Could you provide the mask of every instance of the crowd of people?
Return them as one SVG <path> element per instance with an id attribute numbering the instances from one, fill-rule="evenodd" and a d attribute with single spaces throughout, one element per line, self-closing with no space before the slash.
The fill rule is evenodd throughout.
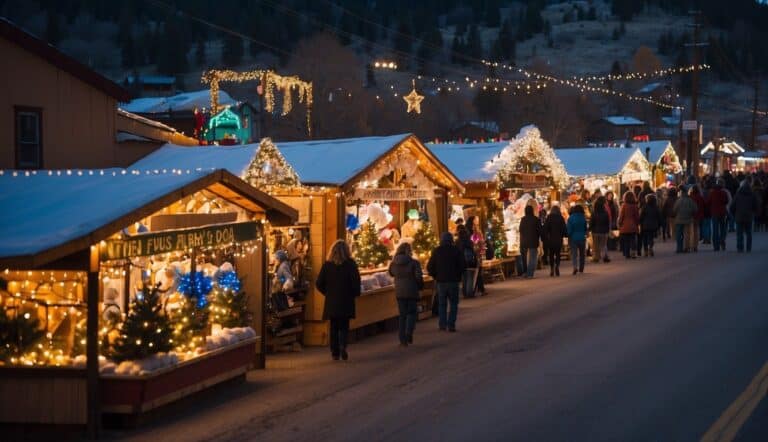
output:
<path id="1" fill-rule="evenodd" d="M 603 195 L 598 191 L 591 195 L 585 190 L 566 212 L 559 204 L 552 204 L 548 213 L 541 209 L 537 217 L 533 206 L 527 206 L 519 227 L 522 274 L 523 278 L 533 278 L 539 263 L 548 266 L 552 277 L 560 277 L 560 266 L 564 243 L 569 247 L 573 275 L 583 273 L 588 255 L 594 263 L 611 261 L 608 254 L 615 242 L 625 259 L 655 256 L 654 245 L 657 239 L 675 241 L 677 253 L 698 252 L 701 245 L 710 245 L 715 252 L 725 251 L 728 233 L 736 232 L 736 252 L 752 252 L 752 230 L 765 230 L 768 226 L 768 174 L 734 175 L 727 171 L 720 177 L 706 176 L 700 179 L 691 176 L 684 184 L 653 190 L 648 182 L 626 191 L 618 202 L 610 190 Z M 438 327 L 441 331 L 455 332 L 460 296 L 469 297 L 485 293 L 480 267 L 487 248 L 478 217 L 468 217 L 466 224 L 461 220 L 457 220 L 456 237 L 449 232 L 442 233 L 439 246 L 433 250 L 426 267 L 427 273 L 435 280 Z M 346 242 L 340 239 L 333 244 L 317 278 L 316 287 L 326 297 L 323 318 L 330 321 L 330 349 L 333 360 L 348 360 L 347 343 L 350 319 L 355 317 L 355 298 L 360 295 L 360 274 Z M 402 348 L 412 344 L 418 313 L 419 292 L 423 289 L 423 272 L 420 262 L 414 258 L 411 244 L 401 243 L 388 268 L 393 279 L 399 312 L 399 341 Z"/>

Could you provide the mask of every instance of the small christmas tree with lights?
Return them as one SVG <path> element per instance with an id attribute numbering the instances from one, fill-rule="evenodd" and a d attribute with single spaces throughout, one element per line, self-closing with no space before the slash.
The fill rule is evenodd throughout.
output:
<path id="1" fill-rule="evenodd" d="M 225 328 L 244 327 L 250 325 L 250 313 L 247 307 L 248 298 L 245 292 L 241 290 L 241 282 L 234 271 L 229 271 L 220 273 L 216 278 L 217 282 L 213 290 L 211 306 L 212 322 L 219 324 Z"/>
<path id="2" fill-rule="evenodd" d="M 506 257 L 507 247 L 506 233 L 504 229 L 504 225 L 497 215 L 492 217 L 490 224 L 490 228 L 487 235 L 489 240 L 490 240 L 493 248 L 494 258 L 498 258 L 498 259 Z"/>
<path id="3" fill-rule="evenodd" d="M 412 247 L 415 256 L 421 261 L 428 259 L 432 252 L 439 244 L 436 233 L 433 228 L 430 222 L 424 220 L 414 236 Z"/>
<path id="4" fill-rule="evenodd" d="M 44 337 L 45 333 L 41 326 L 39 319 L 28 312 L 23 313 L 18 309 L 14 315 L 9 315 L 5 308 L 0 308 L 0 361 L 8 363 L 13 358 L 17 358 L 36 346 Z"/>
<path id="5" fill-rule="evenodd" d="M 355 259 L 360 267 L 366 268 L 379 266 L 385 263 L 390 259 L 389 252 L 386 246 L 380 242 L 377 230 L 375 225 L 370 219 L 363 225 L 359 235 L 355 242 Z"/>
<path id="6" fill-rule="evenodd" d="M 181 277 L 177 291 L 182 295 L 180 308 L 174 311 L 171 316 L 173 327 L 173 337 L 176 348 L 182 351 L 193 350 L 204 345 L 205 341 L 205 335 L 208 330 L 208 323 L 210 312 L 210 305 L 207 299 L 213 288 L 213 279 L 200 272 L 195 272 L 194 275 L 186 274 Z"/>
<path id="7" fill-rule="evenodd" d="M 145 293 L 138 293 L 132 303 L 127 316 L 121 327 L 120 335 L 116 342 L 112 357 L 117 362 L 141 359 L 154 354 L 171 350 L 174 344 L 171 332 L 172 328 L 169 319 L 165 314 L 160 300 L 158 288 L 154 287 Z"/>

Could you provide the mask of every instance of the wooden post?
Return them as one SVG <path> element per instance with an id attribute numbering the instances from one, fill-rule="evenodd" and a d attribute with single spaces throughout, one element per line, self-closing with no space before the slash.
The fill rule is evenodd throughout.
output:
<path id="1" fill-rule="evenodd" d="M 99 350 L 98 346 L 99 310 L 99 264 L 98 247 L 92 245 L 91 249 L 89 270 L 87 280 L 87 307 L 86 352 L 87 362 L 86 366 L 87 382 L 87 434 L 90 439 L 95 439 L 99 437 L 101 420 L 99 386 Z"/>
<path id="2" fill-rule="evenodd" d="M 265 368 L 266 364 L 266 354 L 267 348 L 266 344 L 267 336 L 266 320 L 267 316 L 267 297 L 270 296 L 268 267 L 269 259 L 267 248 L 266 230 L 264 228 L 264 224 L 261 224 L 259 231 L 261 238 L 260 256 L 261 260 L 260 265 L 261 278 L 262 282 L 261 305 L 261 322 L 260 326 L 261 342 L 261 350 L 260 357 L 257 363 L 258 368 Z"/>

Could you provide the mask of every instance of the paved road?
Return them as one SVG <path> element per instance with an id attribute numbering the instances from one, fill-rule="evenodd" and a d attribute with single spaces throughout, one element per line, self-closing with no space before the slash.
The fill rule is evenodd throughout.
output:
<path id="1" fill-rule="evenodd" d="M 687 255 L 674 255 L 670 244 L 658 245 L 657 258 L 626 261 L 615 256 L 613 263 L 588 265 L 585 275 L 553 277 L 541 273 L 531 281 L 515 280 L 490 285 L 490 297 L 462 301 L 457 334 L 438 332 L 434 319 L 418 323 L 414 346 L 400 350 L 391 332 L 351 346 L 349 363 L 334 362 L 320 349 L 272 357 L 269 370 L 252 372 L 246 384 L 220 389 L 168 410 L 156 423 L 130 433 L 111 433 L 114 437 L 141 440 L 207 440 L 312 441 L 328 440 L 457 441 L 516 440 L 559 441 L 697 441 L 746 388 L 768 359 L 768 293 L 766 286 L 768 234 L 758 234 L 753 254 L 699 252 Z M 754 414 L 738 440 L 767 440 L 761 415 Z M 757 408 L 764 417 L 766 405 Z"/>

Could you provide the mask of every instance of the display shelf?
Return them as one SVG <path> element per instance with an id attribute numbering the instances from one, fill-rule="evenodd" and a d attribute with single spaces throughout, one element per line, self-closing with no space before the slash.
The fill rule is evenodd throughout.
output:
<path id="1" fill-rule="evenodd" d="M 294 306 L 282 311 L 275 313 L 274 316 L 278 318 L 283 318 L 288 317 L 294 315 L 303 313 L 304 309 L 304 302 L 295 302 Z"/>
<path id="2" fill-rule="evenodd" d="M 286 329 L 283 329 L 275 333 L 275 337 L 282 337 L 298 333 L 303 331 L 303 327 L 302 325 L 298 325 L 298 326 Z"/>

